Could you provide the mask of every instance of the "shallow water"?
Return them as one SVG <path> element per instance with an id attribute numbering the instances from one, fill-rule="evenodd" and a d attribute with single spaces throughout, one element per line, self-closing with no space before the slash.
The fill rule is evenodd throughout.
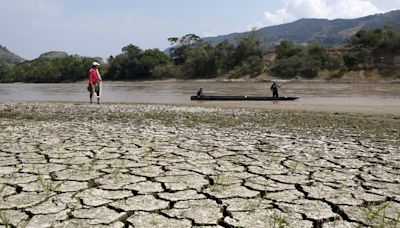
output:
<path id="1" fill-rule="evenodd" d="M 261 108 L 265 107 L 303 109 L 328 109 L 332 111 L 350 110 L 355 109 L 362 112 L 366 110 L 374 112 L 396 114 L 400 113 L 400 84 L 380 83 L 335 83 L 313 82 L 291 82 L 281 83 L 280 96 L 300 96 L 300 100 L 294 101 L 275 102 L 261 101 L 245 102 L 235 101 L 223 102 L 207 101 L 190 101 L 190 96 L 195 94 L 199 87 L 203 87 L 205 94 L 230 95 L 257 95 L 262 96 L 271 95 L 269 83 L 244 82 L 232 83 L 201 81 L 187 81 L 183 82 L 171 81 L 156 81 L 154 82 L 103 82 L 103 102 L 161 103 L 166 104 L 186 104 L 219 105 L 238 107 L 254 107 Z M 84 102 L 89 100 L 85 82 L 80 83 L 38 84 L 23 83 L 0 84 L 0 101 L 55 101 Z"/>

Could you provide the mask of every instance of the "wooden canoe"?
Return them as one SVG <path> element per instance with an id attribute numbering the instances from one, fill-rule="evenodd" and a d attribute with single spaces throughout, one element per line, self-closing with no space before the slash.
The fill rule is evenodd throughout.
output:
<path id="1" fill-rule="evenodd" d="M 191 100 L 205 100 L 224 101 L 240 101 L 244 100 L 255 101 L 287 101 L 299 99 L 299 97 L 278 97 L 258 96 L 213 96 L 204 95 L 200 96 L 191 96 Z"/>

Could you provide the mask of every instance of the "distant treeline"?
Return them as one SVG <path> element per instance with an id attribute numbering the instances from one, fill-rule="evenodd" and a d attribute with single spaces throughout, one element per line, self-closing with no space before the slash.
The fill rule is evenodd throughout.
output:
<path id="1" fill-rule="evenodd" d="M 313 44 L 305 46 L 296 45 L 290 41 L 285 40 L 275 47 L 276 58 L 272 60 L 267 58 L 267 41 L 260 41 L 256 34 L 252 33 L 239 39 L 236 46 L 226 41 L 215 46 L 203 41 L 197 35 L 189 34 L 180 38 L 175 37 L 168 39 L 173 46 L 167 54 L 157 49 L 143 50 L 136 46 L 130 44 L 122 49 L 122 53 L 114 57 L 110 56 L 107 61 L 101 68 L 104 80 L 148 80 L 173 78 L 184 79 L 215 78 L 221 76 L 229 78 L 236 78 L 248 75 L 255 76 L 262 74 L 269 74 L 277 77 L 290 79 L 295 77 L 312 78 L 319 76 L 325 71 L 325 78 L 339 78 L 351 71 L 376 71 L 383 76 L 400 78 L 400 73 L 396 62 L 400 52 L 400 29 L 392 27 L 386 27 L 382 29 L 360 31 L 352 37 L 344 51 L 334 51 L 318 44 Z M 92 62 L 100 59 L 76 56 L 77 55 L 54 58 L 41 58 L 15 65 L 0 65 L 0 82 L 72 82 L 86 79 L 88 70 Z"/>
<path id="2" fill-rule="evenodd" d="M 0 66 L 0 82 L 35 82 L 39 83 L 44 82 L 74 82 L 88 78 L 88 71 L 93 61 L 98 61 L 100 59 L 76 56 L 64 56 L 66 57 L 52 58 L 39 58 L 32 61 L 29 61 L 14 65 L 4 64 Z"/>
<path id="3" fill-rule="evenodd" d="M 382 29 L 370 30 L 361 30 L 352 37 L 346 48 L 333 48 L 328 49 L 320 45 L 316 45 L 301 46 L 295 45 L 290 41 L 283 41 L 275 47 L 277 57 L 269 71 L 273 75 L 285 78 L 292 78 L 298 76 L 305 78 L 314 78 L 320 75 L 322 71 L 328 72 L 325 78 L 329 79 L 341 77 L 350 71 L 377 71 L 377 74 L 383 77 L 393 77 L 400 78 L 400 62 L 398 62 L 400 57 L 400 29 L 391 27 L 386 27 Z"/>

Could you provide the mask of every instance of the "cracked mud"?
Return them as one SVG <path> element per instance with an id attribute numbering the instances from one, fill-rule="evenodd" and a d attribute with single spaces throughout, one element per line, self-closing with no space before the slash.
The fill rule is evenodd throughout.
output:
<path id="1" fill-rule="evenodd" d="M 0 111 L 0 227 L 245 227 L 400 227 L 400 119 L 396 116 L 363 116 L 349 114 L 246 109 L 128 104 L 89 105 L 68 103 L 1 103 Z"/>

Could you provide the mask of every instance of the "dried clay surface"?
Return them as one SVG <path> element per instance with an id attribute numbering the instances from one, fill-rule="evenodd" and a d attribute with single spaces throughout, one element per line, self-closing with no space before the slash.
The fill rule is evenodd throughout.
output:
<path id="1" fill-rule="evenodd" d="M 91 105 L 79 103 L 0 103 L 0 227 L 252 227 L 400 227 L 400 118 L 396 116 L 370 116 L 354 114 L 272 110 L 162 105 L 130 104 L 113 104 Z"/>

